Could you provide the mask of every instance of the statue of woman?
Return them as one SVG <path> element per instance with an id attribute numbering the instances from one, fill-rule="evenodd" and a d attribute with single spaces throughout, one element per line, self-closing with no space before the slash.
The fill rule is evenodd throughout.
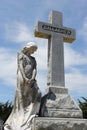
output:
<path id="1" fill-rule="evenodd" d="M 18 52 L 18 62 L 17 79 L 17 85 L 16 92 L 15 96 L 14 105 L 12 112 L 7 120 L 5 124 L 4 130 L 31 130 L 31 124 L 32 118 L 38 115 L 39 111 L 41 98 L 41 94 L 40 90 L 37 85 L 36 79 L 36 62 L 35 58 L 30 55 L 33 53 L 37 50 L 37 46 L 32 42 L 31 42 L 27 44 L 19 54 Z"/>

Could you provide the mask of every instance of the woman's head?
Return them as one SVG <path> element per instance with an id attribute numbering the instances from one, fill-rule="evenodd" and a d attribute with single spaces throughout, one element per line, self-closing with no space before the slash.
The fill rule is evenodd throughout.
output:
<path id="1" fill-rule="evenodd" d="M 22 52 L 26 54 L 30 54 L 34 53 L 37 49 L 38 48 L 36 44 L 34 43 L 36 42 L 28 42 L 24 48 L 23 48 Z"/>

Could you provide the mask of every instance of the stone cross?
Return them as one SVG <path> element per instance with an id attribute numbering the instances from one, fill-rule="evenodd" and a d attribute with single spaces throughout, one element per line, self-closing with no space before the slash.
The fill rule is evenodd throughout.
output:
<path id="1" fill-rule="evenodd" d="M 75 40 L 75 36 L 76 34 L 74 29 L 68 28 L 63 26 L 62 17 L 62 13 L 60 12 L 54 11 L 53 10 L 49 16 L 49 23 L 45 23 L 45 22 L 38 21 L 35 27 L 35 32 L 34 32 L 36 37 L 45 38 L 49 39 L 48 40 L 48 79 L 47 81 L 48 85 L 53 86 L 57 86 L 55 87 L 59 86 L 63 87 L 65 86 L 64 69 L 64 53 L 63 46 L 64 48 L 63 42 L 66 42 L 71 43 Z"/>

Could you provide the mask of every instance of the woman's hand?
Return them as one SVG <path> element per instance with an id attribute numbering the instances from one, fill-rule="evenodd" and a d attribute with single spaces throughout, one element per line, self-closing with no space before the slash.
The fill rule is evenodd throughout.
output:
<path id="1" fill-rule="evenodd" d="M 24 82 L 27 84 L 29 84 L 30 83 L 30 79 L 26 78 L 24 78 Z"/>

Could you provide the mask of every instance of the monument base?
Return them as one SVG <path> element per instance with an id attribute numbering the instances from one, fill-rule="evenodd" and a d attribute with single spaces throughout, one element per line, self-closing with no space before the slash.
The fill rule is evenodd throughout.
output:
<path id="1" fill-rule="evenodd" d="M 85 119 L 81 119 L 67 118 L 52 118 L 42 117 L 40 118 L 39 116 L 38 118 L 34 118 L 32 124 L 32 130 L 87 130 L 87 120 Z"/>
<path id="2" fill-rule="evenodd" d="M 43 117 L 51 117 L 66 118 L 82 118 L 82 112 L 81 110 L 76 104 L 68 93 L 68 89 L 64 87 L 58 87 L 54 86 L 56 87 L 52 86 L 54 87 L 49 87 L 47 90 L 45 95 L 42 99 L 41 107 L 40 116 Z"/>

